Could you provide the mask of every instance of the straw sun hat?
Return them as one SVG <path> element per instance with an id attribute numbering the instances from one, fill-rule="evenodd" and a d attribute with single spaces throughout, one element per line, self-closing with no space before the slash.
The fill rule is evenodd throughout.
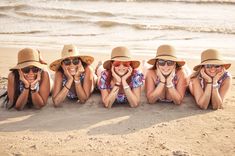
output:
<path id="1" fill-rule="evenodd" d="M 220 65 L 224 65 L 225 69 L 227 69 L 232 65 L 229 63 L 224 62 L 222 57 L 220 53 L 218 53 L 220 52 L 214 49 L 208 49 L 204 51 L 203 51 L 201 55 L 201 62 L 200 64 L 195 66 L 193 69 L 196 71 L 201 68 L 201 66 L 208 64 Z"/>
<path id="2" fill-rule="evenodd" d="M 65 59 L 71 57 L 78 57 L 84 62 L 89 65 L 93 63 L 94 59 L 92 56 L 84 55 L 80 55 L 80 54 L 76 46 L 71 44 L 69 45 L 64 45 L 63 49 L 61 53 L 61 58 L 56 60 L 50 64 L 50 69 L 54 71 L 57 71 L 61 65 L 61 62 Z"/>
<path id="3" fill-rule="evenodd" d="M 107 60 L 103 63 L 103 67 L 106 69 L 110 69 L 111 65 L 111 62 L 114 61 L 123 61 L 121 62 L 129 61 L 131 62 L 131 66 L 134 68 L 138 68 L 140 64 L 140 62 L 131 58 L 131 54 L 129 50 L 125 47 L 117 47 L 113 49 L 111 55 L 111 59 Z"/>
<path id="4" fill-rule="evenodd" d="M 10 71 L 18 69 L 21 69 L 29 66 L 33 66 L 37 67 L 41 69 L 45 69 L 46 65 L 42 64 L 40 58 L 41 60 L 40 56 L 39 51 L 38 51 L 34 49 L 29 48 L 25 48 L 21 50 L 18 53 L 18 62 L 16 66 L 10 69 Z"/>
<path id="5" fill-rule="evenodd" d="M 185 63 L 185 61 L 181 60 L 176 57 L 176 52 L 174 48 L 175 47 L 173 47 L 170 45 L 161 45 L 157 50 L 155 58 L 153 58 L 149 60 L 148 61 L 149 64 L 154 65 L 155 65 L 156 61 L 156 60 L 160 59 L 167 60 L 175 61 L 178 65 L 180 67 L 184 65 Z"/>

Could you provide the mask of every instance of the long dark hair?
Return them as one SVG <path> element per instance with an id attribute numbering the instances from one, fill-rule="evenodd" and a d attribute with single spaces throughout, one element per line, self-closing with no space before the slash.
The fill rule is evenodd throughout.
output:
<path id="1" fill-rule="evenodd" d="M 3 106 L 4 104 L 5 108 L 10 109 L 14 107 L 15 107 L 17 100 L 21 93 L 20 92 L 20 83 L 19 74 L 18 70 L 13 70 L 12 72 L 14 76 L 14 97 L 12 105 L 8 106 L 9 102 L 8 92 L 7 91 L 3 93 L 0 97 L 1 98 L 5 97 L 6 95 L 6 97 L 3 102 Z M 32 99 L 30 95 L 30 94 L 29 92 L 28 100 L 26 105 L 29 107 L 32 107 L 33 106 Z"/>

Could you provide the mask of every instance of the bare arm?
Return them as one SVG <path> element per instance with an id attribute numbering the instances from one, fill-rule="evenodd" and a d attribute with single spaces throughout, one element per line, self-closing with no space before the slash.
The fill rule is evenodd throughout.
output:
<path id="1" fill-rule="evenodd" d="M 69 89 L 70 89 L 73 82 L 73 79 L 68 79 L 68 80 L 64 87 L 62 87 L 63 74 L 59 71 L 58 70 L 55 74 L 55 78 L 54 85 L 53 93 L 52 97 L 53 101 L 55 107 L 60 106 L 61 102 L 65 99 L 68 93 Z M 66 88 L 67 87 L 69 88 Z"/>
<path id="2" fill-rule="evenodd" d="M 228 79 L 227 77 L 221 85 L 220 87 L 221 88 L 213 87 L 212 92 L 212 99 L 211 97 L 212 101 L 211 100 L 212 104 L 213 109 L 218 109 L 222 108 L 223 101 L 227 93 L 230 89 L 230 88 L 232 81 L 231 77 L 228 77 Z"/>
<path id="3" fill-rule="evenodd" d="M 156 75 L 154 75 L 154 71 L 153 70 L 149 70 L 146 75 L 145 83 L 146 87 L 146 94 L 148 102 L 151 104 L 155 103 L 161 96 L 162 93 L 165 93 L 165 83 L 164 85 L 165 79 L 164 81 L 162 80 L 157 86 L 156 88 L 155 85 L 154 78 L 156 78 Z"/>
<path id="4" fill-rule="evenodd" d="M 129 103 L 131 107 L 137 107 L 139 105 L 140 101 L 141 91 L 141 87 L 133 88 L 132 90 L 129 86 L 129 88 L 125 89 L 124 90 L 126 96 Z"/>
<path id="5" fill-rule="evenodd" d="M 102 101 L 105 107 L 107 108 L 111 108 L 113 103 L 114 103 L 115 100 L 119 91 L 119 87 L 118 86 L 114 86 L 110 92 L 108 89 L 101 90 Z"/>
<path id="6" fill-rule="evenodd" d="M 9 99 L 9 103 L 12 104 L 13 104 L 14 100 L 14 96 L 15 90 L 14 85 L 15 87 L 15 78 L 13 73 L 11 73 L 13 72 L 9 73 L 8 77 L 7 92 L 8 95 L 7 95 Z"/>
<path id="7" fill-rule="evenodd" d="M 185 93 L 187 86 L 187 77 L 185 72 L 182 69 L 178 71 L 177 74 L 178 78 L 178 82 L 176 88 L 172 86 L 173 87 L 167 88 L 170 95 L 174 103 L 179 105 L 180 104 L 182 103 Z M 171 82 L 172 84 L 172 79 Z"/>
<path id="8" fill-rule="evenodd" d="M 21 70 L 18 70 L 19 74 L 19 79 L 23 82 L 24 86 L 23 92 L 20 94 L 16 102 L 15 107 L 18 110 L 24 109 L 23 108 L 28 101 L 29 91 L 30 87 L 29 89 L 30 85 L 29 82 L 25 79 L 23 74 Z M 15 82 L 15 78 L 11 79 L 10 81 L 12 80 L 13 81 L 9 83 L 11 83 L 14 84 Z M 14 90 L 13 88 L 13 96 L 15 91 L 14 89 L 15 89 L 13 85 Z M 11 98 L 14 99 L 14 97 Z"/>
<path id="9" fill-rule="evenodd" d="M 32 101 L 36 108 L 40 108 L 46 105 L 50 92 L 50 83 L 49 76 L 47 72 L 42 72 L 42 77 L 40 87 L 38 92 L 31 91 Z"/>
<path id="10" fill-rule="evenodd" d="M 212 84 L 206 84 L 205 89 L 206 90 L 203 90 L 200 84 L 200 81 L 197 77 L 191 80 L 192 87 L 192 91 L 191 91 L 193 94 L 196 102 L 198 106 L 202 109 L 207 109 L 210 101 L 211 97 Z"/>
<path id="11" fill-rule="evenodd" d="M 77 78 L 78 82 L 79 83 L 75 83 L 75 87 L 77 95 L 81 103 L 85 103 L 86 101 L 89 97 L 91 93 L 93 85 L 93 72 L 91 68 L 92 67 L 87 66 L 85 70 L 85 75 L 83 85 L 80 83 L 80 77 L 75 77 L 75 81 Z"/>

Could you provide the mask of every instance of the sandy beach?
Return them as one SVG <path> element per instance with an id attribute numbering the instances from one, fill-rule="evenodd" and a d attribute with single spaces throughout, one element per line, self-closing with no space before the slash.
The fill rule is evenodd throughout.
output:
<path id="1" fill-rule="evenodd" d="M 227 61 L 233 63 L 228 72 L 235 76 L 235 13 L 235 0 L 229 0 L 125 0 L 85 0 L 21 0 L 1 0 L 0 6 L 0 95 L 6 90 L 7 78 L 10 68 L 17 64 L 17 53 L 21 48 L 30 47 L 39 49 L 46 62 L 50 63 L 54 60 L 60 58 L 60 53 L 64 44 L 76 44 L 82 54 L 88 54 L 95 57 L 95 62 L 91 65 L 95 67 L 99 60 L 103 61 L 110 58 L 111 49 L 117 46 L 127 46 L 134 54 L 134 58 L 143 61 L 154 57 L 157 47 L 163 44 L 170 44 L 176 48 L 177 56 L 184 58 L 191 69 L 200 62 L 200 54 L 204 49 L 213 48 L 220 50 Z M 65 101 L 62 108 L 53 108 L 51 96 L 46 106 L 40 110 L 26 109 L 22 111 L 0 109 L 0 156 L 27 156 L 56 155 L 61 156 L 74 155 L 104 155 L 151 156 L 235 156 L 235 77 L 233 77 L 231 90 L 224 102 L 224 109 L 218 110 L 200 110 L 196 105 L 194 100 L 190 94 L 186 94 L 182 106 L 164 103 L 148 104 L 143 89 L 141 97 L 141 105 L 137 108 L 131 108 L 127 105 L 117 105 L 110 109 L 105 109 L 101 102 L 101 96 L 97 93 L 92 94 L 89 100 L 84 104 L 69 101 Z"/>
<path id="2" fill-rule="evenodd" d="M 224 109 L 215 111 L 211 110 L 201 110 L 196 106 L 194 101 L 190 94 L 187 94 L 181 106 L 177 106 L 172 104 L 159 103 L 152 105 L 148 105 L 143 91 L 141 98 L 141 105 L 137 108 L 131 108 L 127 105 L 119 105 L 115 106 L 111 109 L 105 109 L 102 105 L 99 93 L 92 94 L 91 98 L 84 104 L 72 103 L 69 101 L 65 101 L 62 108 L 53 108 L 51 96 L 48 101 L 47 106 L 40 110 L 27 109 L 22 111 L 0 109 L 0 155 L 93 155 L 172 155 L 176 156 L 183 155 L 206 155 L 210 156 L 219 155 L 234 155 L 235 151 L 235 126 L 235 95 L 235 80 L 233 76 L 233 83 L 232 88 L 227 98 L 224 103 Z M 1 60 L 0 64 L 1 76 L 5 77 L 8 73 L 7 69 L 15 64 L 18 48 L 1 48 L 0 58 L 7 58 Z M 40 49 L 48 63 L 60 55 L 59 49 L 54 49 L 53 55 L 47 51 L 52 49 Z M 188 60 L 188 64 L 191 68 L 200 61 L 198 60 Z M 6 84 L 6 79 L 1 78 L 1 92 L 3 92 Z M 229 71 L 234 75 L 235 73 L 233 64 Z M 109 56 L 102 55 L 98 58 L 108 58 Z"/>

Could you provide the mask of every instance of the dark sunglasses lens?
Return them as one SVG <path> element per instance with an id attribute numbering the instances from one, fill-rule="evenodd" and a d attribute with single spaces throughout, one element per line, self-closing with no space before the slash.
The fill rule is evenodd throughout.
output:
<path id="1" fill-rule="evenodd" d="M 74 58 L 73 60 L 73 64 L 76 65 L 78 65 L 80 61 L 79 58 Z"/>
<path id="2" fill-rule="evenodd" d="M 165 65 L 165 61 L 163 60 L 158 60 L 158 64 L 161 66 L 164 66 Z"/>
<path id="3" fill-rule="evenodd" d="M 33 73 L 37 73 L 40 69 L 36 67 L 33 67 L 32 69 Z"/>
<path id="4" fill-rule="evenodd" d="M 30 72 L 30 68 L 28 67 L 26 67 L 22 69 L 23 73 L 29 73 Z"/>
<path id="5" fill-rule="evenodd" d="M 126 67 L 130 67 L 130 62 L 126 62 L 122 64 L 125 66 Z"/>
<path id="6" fill-rule="evenodd" d="M 63 63 L 66 65 L 70 65 L 71 64 L 71 60 L 70 59 L 67 59 L 63 60 Z"/>
<path id="7" fill-rule="evenodd" d="M 219 65 L 207 64 L 206 63 L 205 68 L 212 68 L 213 67 L 218 68 L 222 67 Z"/>
<path id="8" fill-rule="evenodd" d="M 174 61 L 172 61 L 168 60 L 167 63 L 168 66 L 170 66 L 174 65 Z"/>
<path id="9" fill-rule="evenodd" d="M 113 63 L 114 67 L 116 67 L 120 66 L 121 62 L 116 61 L 114 62 Z"/>

